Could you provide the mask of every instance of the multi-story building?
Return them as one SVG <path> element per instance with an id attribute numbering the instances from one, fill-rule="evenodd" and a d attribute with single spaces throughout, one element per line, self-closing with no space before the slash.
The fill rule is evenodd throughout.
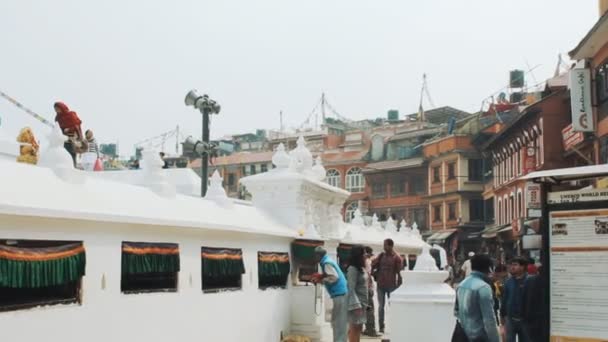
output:
<path id="1" fill-rule="evenodd" d="M 608 163 L 608 1 L 599 0 L 600 18 L 593 27 L 573 50 L 569 54 L 573 60 L 579 61 L 577 68 L 585 68 L 590 69 L 591 79 L 586 81 L 585 86 L 592 89 L 592 104 L 593 116 L 592 121 L 595 131 L 587 134 L 591 135 L 590 144 L 592 147 L 593 155 L 591 159 L 597 164 L 601 164 Z M 608 187 L 608 179 L 604 179 L 599 181 L 597 185 L 601 187 Z M 590 147 L 582 148 L 588 151 Z"/>
<path id="2" fill-rule="evenodd" d="M 452 134 L 429 141 L 423 145 L 423 153 L 428 162 L 427 172 L 428 190 L 426 198 L 428 202 L 429 224 L 431 228 L 431 235 L 427 241 L 433 243 L 443 244 L 455 257 L 456 251 L 460 251 L 462 257 L 468 250 L 477 250 L 479 244 L 478 233 L 484 228 L 484 203 L 482 198 L 484 161 L 481 154 L 472 143 L 471 135 Z"/>
<path id="3" fill-rule="evenodd" d="M 561 84 L 547 87 L 542 99 L 519 110 L 516 116 L 507 123 L 493 136 L 481 146 L 490 158 L 492 165 L 492 177 L 484 192 L 484 198 L 493 203 L 495 223 L 484 230 L 482 235 L 489 250 L 499 251 L 498 256 L 503 260 L 522 253 L 519 242 L 521 235 L 535 233 L 529 230 L 535 225 L 528 216 L 527 182 L 521 177 L 532 171 L 543 170 L 572 166 L 584 159 L 589 159 L 583 153 L 572 155 L 571 146 L 564 139 L 563 133 L 571 123 L 569 92 Z M 556 84 L 554 79 L 550 84 Z"/>
<path id="4" fill-rule="evenodd" d="M 391 218 L 398 221 L 405 220 L 408 225 L 416 222 L 421 232 L 427 231 L 429 227 L 427 201 L 424 197 L 427 193 L 427 176 L 426 163 L 422 151 L 422 143 L 428 139 L 440 133 L 443 128 L 427 123 L 410 122 L 393 130 L 390 135 L 385 132 L 377 132 L 371 139 L 370 163 L 363 169 L 369 188 L 368 213 L 377 215 L 381 221 Z"/>

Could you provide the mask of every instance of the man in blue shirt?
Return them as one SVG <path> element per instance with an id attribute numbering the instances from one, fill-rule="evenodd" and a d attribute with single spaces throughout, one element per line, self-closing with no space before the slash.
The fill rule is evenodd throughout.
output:
<path id="1" fill-rule="evenodd" d="M 314 283 L 323 283 L 328 293 L 332 300 L 333 305 L 331 317 L 331 323 L 333 331 L 333 342 L 347 342 L 348 311 L 346 297 L 348 290 L 346 278 L 337 263 L 328 256 L 324 248 L 319 246 L 315 248 L 315 258 L 321 267 L 322 273 L 312 278 Z"/>
<path id="2" fill-rule="evenodd" d="M 481 253 L 470 258 L 472 271 L 458 287 L 456 291 L 457 296 L 455 306 L 455 315 L 466 336 L 468 341 L 475 342 L 479 341 L 496 342 L 500 341 L 495 314 L 493 310 L 494 304 L 492 289 L 486 280 L 490 272 L 493 264 L 491 258 L 487 255 Z"/>
<path id="3" fill-rule="evenodd" d="M 524 258 L 518 257 L 512 259 L 509 265 L 509 271 L 512 276 L 505 281 L 502 297 L 500 312 L 501 322 L 506 332 L 506 342 L 516 342 L 516 335 L 520 342 L 529 342 L 530 340 L 522 320 L 524 313 L 524 295 L 527 278 L 526 270 L 527 262 Z"/>

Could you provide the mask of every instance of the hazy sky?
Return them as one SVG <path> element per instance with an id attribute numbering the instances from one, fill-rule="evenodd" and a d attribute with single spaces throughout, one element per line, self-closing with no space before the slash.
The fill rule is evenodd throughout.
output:
<path id="1" fill-rule="evenodd" d="M 432 97 L 437 106 L 448 105 L 467 111 L 478 111 L 483 98 L 506 86 L 510 69 L 534 67 L 533 75 L 539 82 L 553 74 L 559 52 L 566 54 L 580 41 L 598 18 L 597 1 L 582 0 L 399 0 L 392 1 L 320 0 L 294 1 L 279 0 L 163 1 L 62 1 L 1 0 L 0 8 L 0 88 L 49 119 L 54 119 L 52 103 L 60 99 L 80 114 L 84 128 L 92 128 L 101 142 L 120 142 L 121 155 L 130 155 L 136 142 L 180 126 L 185 135 L 200 136 L 201 114 L 184 105 L 184 96 L 191 87 L 207 93 L 222 105 L 222 113 L 212 119 L 211 136 L 253 131 L 257 128 L 279 128 L 279 110 L 284 112 L 286 126 L 297 126 L 304 121 L 323 92 L 340 114 L 353 119 L 384 116 L 389 108 L 399 109 L 402 114 L 416 112 L 418 105 L 422 74 L 426 72 Z M 29 124 L 42 141 L 48 129 L 0 98 L 0 113 L 3 129 L 12 139 L 21 127 Z M 532 75 L 527 75 L 528 84 L 536 83 Z"/>

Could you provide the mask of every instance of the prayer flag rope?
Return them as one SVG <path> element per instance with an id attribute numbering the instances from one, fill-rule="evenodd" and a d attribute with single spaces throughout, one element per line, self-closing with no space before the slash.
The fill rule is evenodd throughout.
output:
<path id="1" fill-rule="evenodd" d="M 48 126 L 53 127 L 54 127 L 53 123 L 36 113 L 19 102 L 7 94 L 1 91 L 0 92 L 0 96 L 4 98 L 11 103 L 31 116 L 42 123 Z"/>

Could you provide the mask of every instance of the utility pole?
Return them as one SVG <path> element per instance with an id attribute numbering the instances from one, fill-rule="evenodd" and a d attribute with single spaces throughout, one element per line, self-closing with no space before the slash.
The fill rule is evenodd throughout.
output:
<path id="1" fill-rule="evenodd" d="M 322 117 L 322 121 L 323 125 L 325 123 L 326 115 L 325 108 L 326 102 L 325 98 L 325 94 L 324 92 L 322 93 L 321 104 Z"/>

